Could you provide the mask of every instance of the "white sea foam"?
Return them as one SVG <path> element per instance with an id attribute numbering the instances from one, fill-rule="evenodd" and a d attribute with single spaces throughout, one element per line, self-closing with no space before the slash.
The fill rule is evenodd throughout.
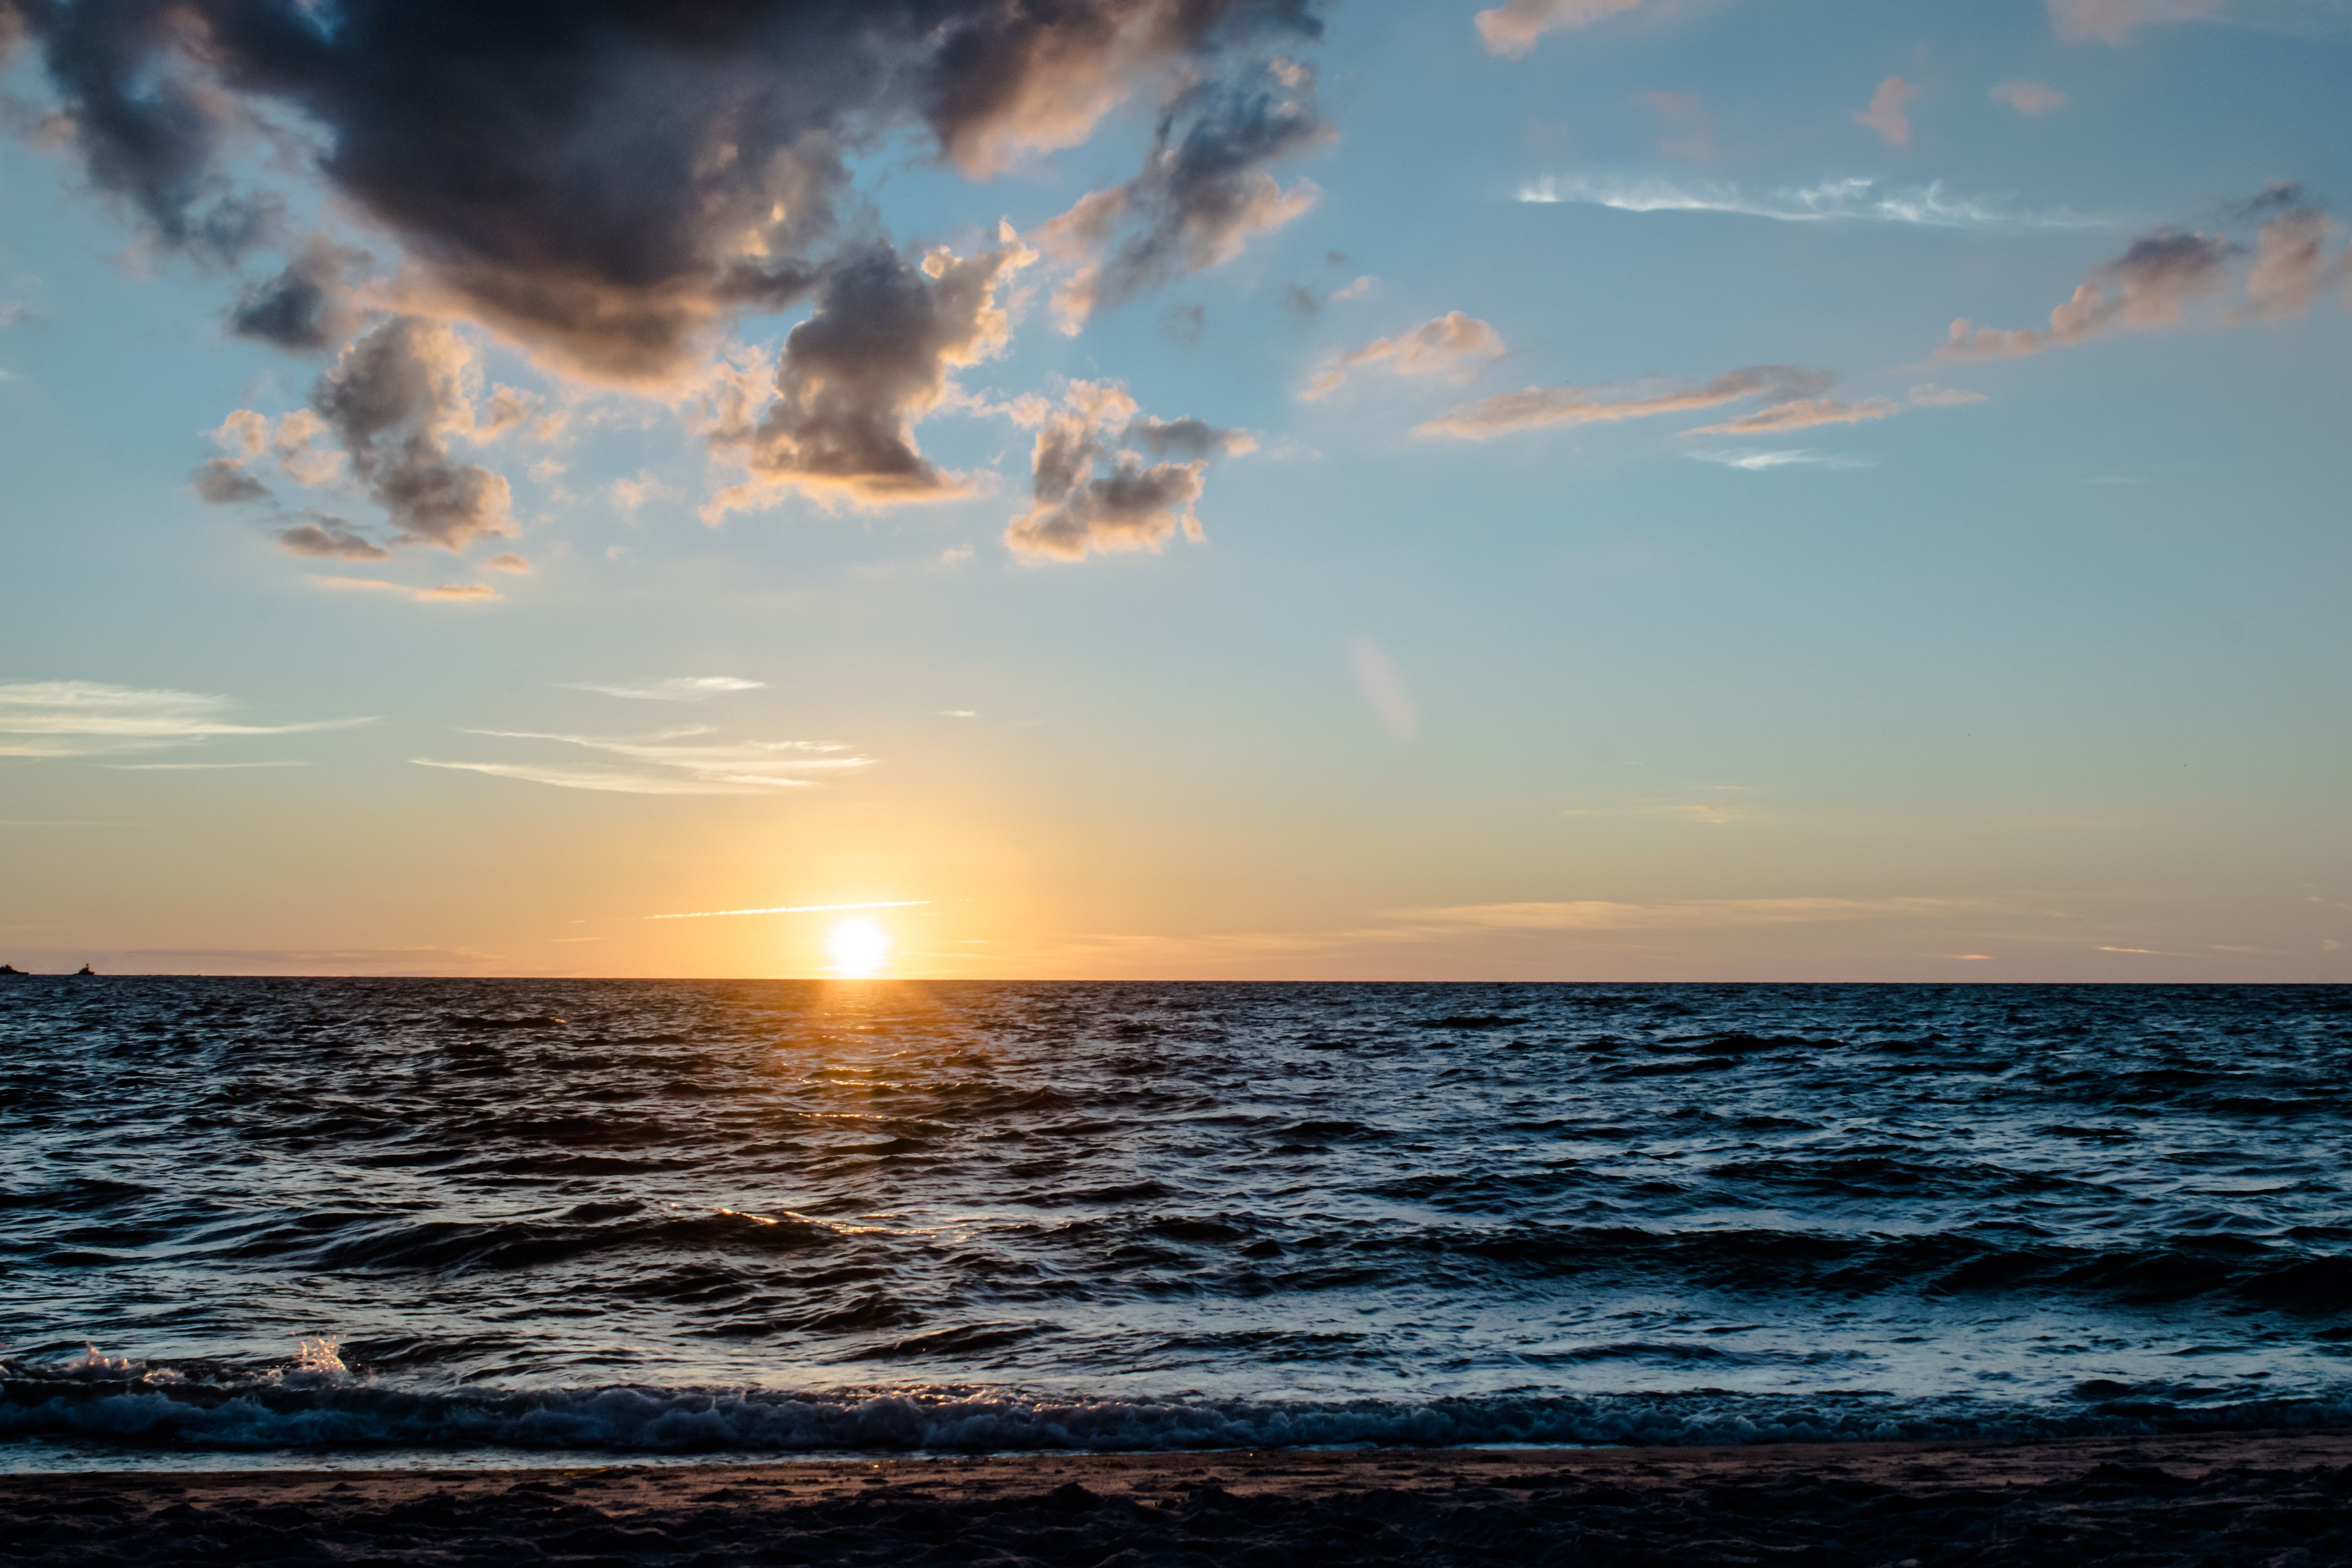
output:
<path id="1" fill-rule="evenodd" d="M 317 1376 L 338 1377 L 348 1374 L 348 1370 L 339 1352 L 341 1342 L 336 1337 L 322 1335 L 313 1338 L 297 1337 L 298 1352 L 292 1372 Z"/>

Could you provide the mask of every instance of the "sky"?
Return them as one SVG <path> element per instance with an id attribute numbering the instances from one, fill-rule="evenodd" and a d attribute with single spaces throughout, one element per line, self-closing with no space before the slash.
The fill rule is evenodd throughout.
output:
<path id="1" fill-rule="evenodd" d="M 34 971 L 285 973 L 1656 981 L 2352 981 L 2345 453 L 2352 447 L 2352 0 L 1511 0 L 1500 6 L 1371 0 L 750 0 L 722 7 L 400 0 L 0 0 L 0 959 Z"/>

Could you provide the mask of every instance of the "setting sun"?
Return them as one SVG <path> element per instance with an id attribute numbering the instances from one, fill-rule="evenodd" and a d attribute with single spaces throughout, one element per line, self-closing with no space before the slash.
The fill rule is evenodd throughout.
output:
<path id="1" fill-rule="evenodd" d="M 865 916 L 837 921 L 826 937 L 825 949 L 833 972 L 843 978 L 866 978 L 874 976 L 888 965 L 892 945 L 888 933 L 877 921 Z"/>

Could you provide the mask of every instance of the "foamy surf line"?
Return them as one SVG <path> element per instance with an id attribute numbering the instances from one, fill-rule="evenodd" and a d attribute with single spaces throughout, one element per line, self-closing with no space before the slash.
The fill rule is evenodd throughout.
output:
<path id="1" fill-rule="evenodd" d="M 860 1390 L 824 1393 L 621 1385 L 520 1390 L 405 1388 L 373 1381 L 299 1373 L 193 1377 L 164 1368 L 122 1376 L 13 1364 L 0 1371 L 0 1468 L 56 1464 L 35 1454 L 64 1444 L 100 1463 L 108 1451 L 237 1454 L 494 1450 L 522 1462 L 551 1453 L 776 1456 L 888 1453 L 1124 1452 L 1362 1446 L 1426 1447 L 1509 1445 L 1671 1447 L 1872 1441 L 1980 1441 L 2234 1430 L 2352 1428 L 2352 1388 L 2326 1396 L 2203 1405 L 2102 1388 L 2070 1403 L 2010 1404 L 1958 1399 L 1908 1400 L 1870 1394 L 1774 1396 L 1714 1392 L 1580 1396 L 1528 1394 L 1404 1400 L 1088 1399 L 967 1389 Z"/>

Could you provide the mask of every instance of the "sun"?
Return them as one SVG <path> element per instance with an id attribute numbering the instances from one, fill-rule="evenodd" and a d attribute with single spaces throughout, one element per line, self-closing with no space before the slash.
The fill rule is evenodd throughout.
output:
<path id="1" fill-rule="evenodd" d="M 888 933 L 879 922 L 865 916 L 836 921 L 825 940 L 825 949 L 834 973 L 844 978 L 870 978 L 888 966 L 892 945 Z"/>

